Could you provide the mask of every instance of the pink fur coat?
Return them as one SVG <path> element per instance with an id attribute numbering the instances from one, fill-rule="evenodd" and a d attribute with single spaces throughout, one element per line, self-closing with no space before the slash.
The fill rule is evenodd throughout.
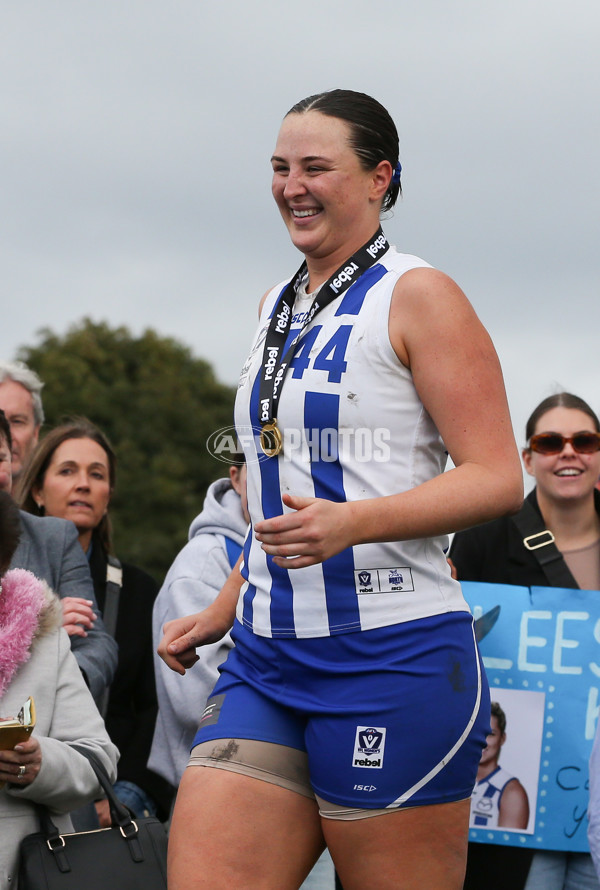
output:
<path id="1" fill-rule="evenodd" d="M 23 569 L 14 569 L 4 575 L 0 583 L 0 699 L 6 691 L 19 667 L 29 660 L 33 642 L 40 634 L 45 633 L 59 625 L 61 616 L 59 603 L 46 584 L 31 573 Z"/>

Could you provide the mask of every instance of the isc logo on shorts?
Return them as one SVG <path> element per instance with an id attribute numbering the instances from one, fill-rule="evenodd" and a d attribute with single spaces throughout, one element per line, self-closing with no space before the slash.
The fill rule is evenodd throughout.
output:
<path id="1" fill-rule="evenodd" d="M 352 767 L 373 768 L 382 768 L 383 762 L 385 744 L 386 728 L 379 727 L 357 726 L 353 756 Z"/>

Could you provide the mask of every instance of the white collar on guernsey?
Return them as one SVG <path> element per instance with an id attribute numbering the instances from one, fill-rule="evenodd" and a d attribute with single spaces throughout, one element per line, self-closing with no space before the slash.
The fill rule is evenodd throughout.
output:
<path id="1" fill-rule="evenodd" d="M 295 297 L 296 301 L 312 301 L 317 295 L 321 289 L 323 285 L 322 284 L 309 294 L 306 289 L 308 281 L 308 276 L 305 276 L 298 287 L 296 291 Z"/>

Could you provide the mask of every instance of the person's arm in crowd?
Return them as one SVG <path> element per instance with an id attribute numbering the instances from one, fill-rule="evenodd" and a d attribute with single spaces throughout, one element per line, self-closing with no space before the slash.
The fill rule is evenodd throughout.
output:
<path id="1" fill-rule="evenodd" d="M 203 554 L 202 563 L 198 565 L 198 574 L 194 577 L 189 571 L 192 564 L 189 554 L 181 563 L 187 569 L 180 574 L 177 561 L 172 568 L 155 602 L 153 621 L 153 637 L 155 649 L 160 644 L 165 626 L 174 619 L 204 610 L 213 604 L 218 596 L 223 582 L 231 571 L 227 557 L 220 543 L 216 540 L 213 547 Z M 228 632 L 221 639 L 203 646 L 200 654 L 199 661 L 184 682 L 158 657 L 155 663 L 159 708 L 163 708 L 166 701 L 170 710 L 179 716 L 180 723 L 190 731 L 197 729 L 198 711 L 189 709 L 190 699 L 202 707 L 218 678 L 218 666 L 224 661 L 232 643 Z M 195 542 L 191 541 L 186 550 L 193 547 Z"/>
<path id="2" fill-rule="evenodd" d="M 164 627 L 164 634 L 158 649 L 158 654 L 172 670 L 182 675 L 198 661 L 200 656 L 196 652 L 197 647 L 218 642 L 230 631 L 233 625 L 240 591 L 244 581 L 240 570 L 243 559 L 241 554 L 238 561 L 215 600 L 203 611 L 167 622 Z"/>
<path id="3" fill-rule="evenodd" d="M 59 576 L 56 591 L 61 599 L 70 598 L 91 601 L 91 608 L 96 616 L 91 626 L 86 628 L 84 636 L 75 634 L 70 636 L 72 650 L 95 701 L 99 703 L 107 686 L 111 683 L 117 666 L 118 650 L 116 642 L 107 632 L 98 609 L 87 559 L 79 543 L 75 526 L 70 523 L 65 523 L 64 542 Z M 73 601 L 69 599 L 69 612 L 72 612 Z"/>

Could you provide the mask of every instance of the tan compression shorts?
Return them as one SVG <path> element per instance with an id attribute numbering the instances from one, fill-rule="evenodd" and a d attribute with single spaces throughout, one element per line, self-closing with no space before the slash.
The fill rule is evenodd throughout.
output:
<path id="1" fill-rule="evenodd" d="M 291 747 L 263 741 L 240 739 L 223 739 L 204 742 L 195 746 L 192 750 L 188 767 L 208 767 L 221 769 L 255 778 L 284 788 L 317 801 L 320 816 L 327 819 L 351 821 L 396 812 L 398 808 L 370 809 L 348 808 L 328 802 L 316 795 L 311 787 L 307 753 Z"/>

